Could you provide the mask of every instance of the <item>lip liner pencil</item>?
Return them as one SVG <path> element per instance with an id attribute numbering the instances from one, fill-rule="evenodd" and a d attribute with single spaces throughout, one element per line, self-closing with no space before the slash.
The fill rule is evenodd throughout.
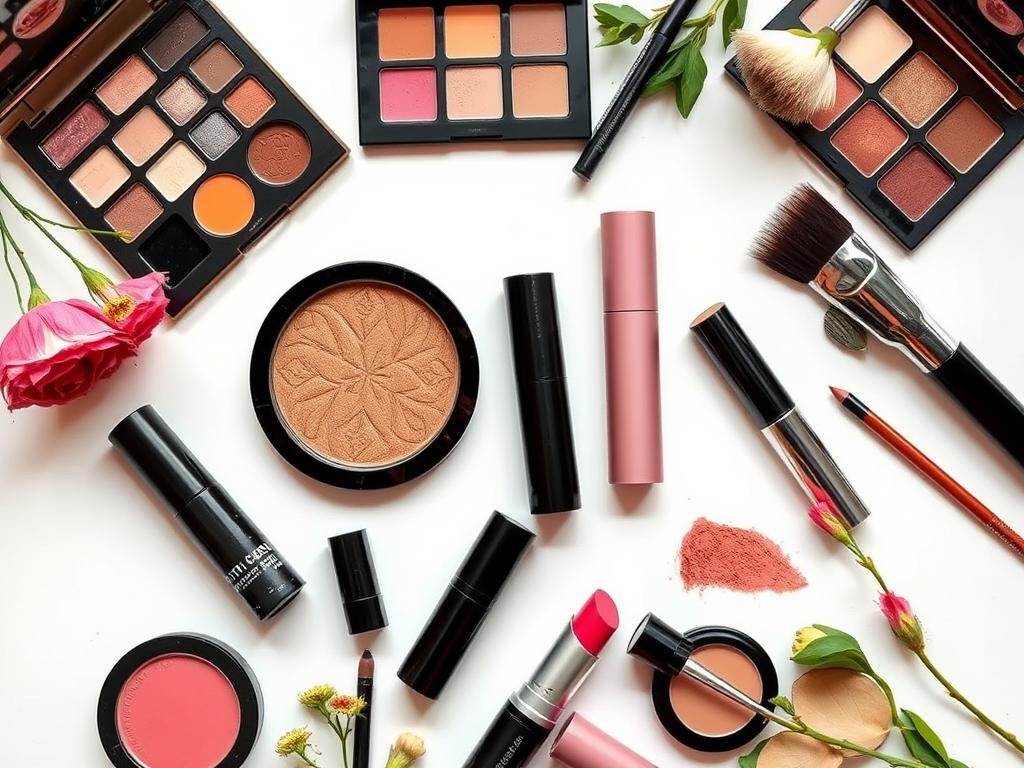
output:
<path id="1" fill-rule="evenodd" d="M 663 18 L 651 34 L 599 122 L 573 169 L 574 173 L 583 181 L 589 181 L 617 133 L 636 105 L 648 81 L 665 60 L 668 50 L 698 0 L 674 0 Z"/>
<path id="2" fill-rule="evenodd" d="M 898 432 L 851 393 L 835 387 L 829 388 L 838 402 L 861 421 L 892 448 L 948 494 L 981 523 L 1005 543 L 1020 557 L 1024 559 L 1024 539 L 1011 528 L 1000 518 Z"/>
<path id="3" fill-rule="evenodd" d="M 355 718 L 353 736 L 353 768 L 369 768 L 369 750 L 374 668 L 374 661 L 371 653 L 368 649 L 363 651 L 357 667 L 357 684 L 356 695 L 361 697 L 366 701 L 366 705 L 362 712 L 362 716 Z"/>

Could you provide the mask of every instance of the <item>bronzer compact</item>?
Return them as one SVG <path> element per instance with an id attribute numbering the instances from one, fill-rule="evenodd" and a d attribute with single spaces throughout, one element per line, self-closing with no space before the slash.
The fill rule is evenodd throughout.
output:
<path id="1" fill-rule="evenodd" d="M 168 313 L 177 314 L 349 154 L 347 149 L 208 1 L 172 0 L 148 3 L 138 0 L 32 0 L 10 16 L 11 1 L 0 6 L 0 79 L 3 136 L 18 154 L 88 229 L 126 231 L 126 240 L 104 236 L 98 240 L 133 277 L 153 271 L 167 272 Z M 127 34 L 127 38 L 109 53 L 109 44 Z"/>
<path id="2" fill-rule="evenodd" d="M 317 271 L 290 288 L 270 310 L 257 336 L 251 361 L 250 390 L 257 419 L 272 445 L 292 466 L 316 480 L 342 488 L 361 490 L 393 487 L 424 474 L 445 459 L 464 434 L 475 408 L 479 382 L 479 365 L 474 339 L 460 311 L 437 286 L 417 274 L 397 266 L 376 262 L 348 262 Z"/>
<path id="3" fill-rule="evenodd" d="M 1024 138 L 1024 4 L 1021 0 L 966 2 L 955 0 L 874 0 L 847 29 L 836 51 L 837 99 L 834 107 L 797 126 L 777 122 L 839 178 L 849 194 L 907 249 L 915 249 Z M 830 24 L 848 4 L 848 0 L 794 0 L 767 25 L 772 29 L 798 28 L 816 31 Z M 739 80 L 734 60 L 726 68 Z"/>
<path id="4" fill-rule="evenodd" d="M 469 139 L 584 139 L 590 137 L 589 59 L 586 0 L 487 3 L 476 0 L 356 0 L 360 141 L 362 145 L 441 142 Z"/>

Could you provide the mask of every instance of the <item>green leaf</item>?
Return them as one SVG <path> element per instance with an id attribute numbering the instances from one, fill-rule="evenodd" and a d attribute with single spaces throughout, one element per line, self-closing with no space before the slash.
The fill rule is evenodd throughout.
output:
<path id="1" fill-rule="evenodd" d="M 620 25 L 618 19 L 605 11 L 601 10 L 601 4 L 598 4 L 595 8 L 594 18 L 598 21 L 599 25 L 603 27 L 610 27 Z"/>
<path id="2" fill-rule="evenodd" d="M 596 47 L 601 47 L 613 45 L 621 42 L 621 36 L 622 28 L 617 26 L 607 29 Z"/>
<path id="3" fill-rule="evenodd" d="M 687 46 L 686 66 L 680 81 L 676 96 L 676 106 L 683 118 L 687 118 L 691 111 L 702 90 L 708 74 L 708 69 L 699 45 Z"/>
<path id="4" fill-rule="evenodd" d="M 722 24 L 723 45 L 727 48 L 731 42 L 732 33 L 744 24 L 747 5 L 747 0 L 729 0 L 723 9 Z"/>
<path id="5" fill-rule="evenodd" d="M 931 727 L 918 714 L 906 709 L 902 709 L 901 712 L 909 721 L 914 729 L 936 754 L 941 757 L 944 766 L 949 766 L 949 757 L 945 747 L 941 740 Z"/>
<path id="6" fill-rule="evenodd" d="M 644 89 L 641 96 L 649 96 L 659 92 L 673 83 L 681 76 L 686 66 L 686 56 L 685 49 L 690 46 L 682 46 L 670 55 L 658 70 L 652 75 Z"/>
<path id="7" fill-rule="evenodd" d="M 634 45 L 638 44 L 642 39 L 644 35 L 646 30 L 643 28 L 638 28 L 636 32 L 630 39 L 630 44 Z"/>
<path id="8" fill-rule="evenodd" d="M 599 3 L 594 5 L 595 11 L 613 19 L 621 24 L 633 24 L 645 27 L 652 21 L 645 15 L 629 5 L 616 5 L 604 3 Z"/>
<path id="9" fill-rule="evenodd" d="M 782 695 L 778 695 L 769 700 L 771 703 L 783 710 L 790 715 L 796 715 L 795 708 L 788 698 Z"/>
<path id="10" fill-rule="evenodd" d="M 950 759 L 950 765 L 954 768 L 971 768 L 963 763 L 954 759 Z"/>
<path id="11" fill-rule="evenodd" d="M 827 635 L 814 640 L 790 659 L 796 663 L 807 666 L 844 668 L 867 673 L 871 668 L 858 642 L 851 634 L 823 625 L 814 624 L 813 627 Z"/>
<path id="12" fill-rule="evenodd" d="M 768 739 L 764 739 L 756 745 L 754 749 L 747 755 L 739 757 L 738 762 L 739 768 L 756 768 L 759 755 L 768 741 Z"/>
<path id="13" fill-rule="evenodd" d="M 915 759 L 924 764 L 936 768 L 950 768 L 950 764 L 943 760 L 942 756 L 935 752 L 920 734 L 912 726 L 909 726 L 900 731 L 908 749 Z"/>

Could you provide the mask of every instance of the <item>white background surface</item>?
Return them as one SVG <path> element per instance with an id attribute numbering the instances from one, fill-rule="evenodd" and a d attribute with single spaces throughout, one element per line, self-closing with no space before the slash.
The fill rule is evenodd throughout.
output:
<path id="1" fill-rule="evenodd" d="M 652 610 L 681 630 L 712 622 L 734 626 L 755 636 L 776 660 L 785 692 L 799 670 L 787 660 L 793 630 L 815 621 L 855 633 L 904 706 L 926 716 L 956 757 L 974 766 L 1010 765 L 1019 759 L 951 702 L 888 633 L 869 577 L 805 519 L 806 501 L 687 331 L 688 321 L 713 302 L 725 299 L 874 512 L 858 535 L 897 591 L 909 597 L 924 623 L 935 662 L 996 720 L 1024 732 L 1019 651 L 1021 563 L 833 402 L 826 385 L 847 387 L 896 426 L 1018 530 L 1024 530 L 1024 472 L 1008 460 L 901 356 L 875 343 L 863 357 L 836 350 L 821 334 L 822 301 L 766 271 L 743 254 L 761 220 L 792 185 L 809 179 L 834 201 L 934 312 L 1010 389 L 1023 394 L 1019 180 L 1024 156 L 1016 151 L 912 256 L 908 256 L 726 78 L 717 29 L 706 47 L 711 74 L 692 118 L 683 123 L 669 97 L 641 103 L 588 187 L 570 173 L 580 145 L 543 144 L 410 147 L 365 151 L 358 147 L 352 3 L 220 0 L 223 11 L 353 150 L 351 158 L 178 322 L 168 322 L 122 370 L 80 402 L 0 416 L 0 557 L 5 601 L 0 636 L 0 765 L 108 766 L 96 734 L 94 705 L 104 676 L 125 651 L 163 632 L 196 631 L 219 637 L 248 658 L 266 695 L 263 733 L 247 764 L 259 768 L 286 765 L 273 751 L 277 737 L 291 727 L 312 723 L 327 768 L 340 765 L 336 739 L 294 701 L 297 691 L 324 680 L 354 692 L 357 657 L 368 644 L 377 660 L 372 766 L 382 768 L 389 742 L 403 729 L 423 735 L 429 751 L 421 766 L 458 767 L 509 693 L 524 680 L 568 619 L 595 587 L 606 588 L 619 604 L 623 624 L 573 707 L 661 767 L 686 763 L 734 764 L 736 755 L 702 756 L 678 747 L 656 722 L 649 698 L 650 672 L 623 654 L 629 635 L 643 614 Z M 461 444 L 436 471 L 393 491 L 357 493 L 325 487 L 295 472 L 272 450 L 253 416 L 247 378 L 252 341 L 269 307 L 293 282 L 322 267 L 354 258 L 391 261 L 421 273 L 445 290 L 469 321 L 479 350 L 482 383 L 476 414 Z M 658 217 L 666 482 L 649 490 L 615 490 L 607 484 L 598 220 L 601 211 L 652 208 Z M 147 402 L 155 407 L 309 582 L 302 595 L 277 618 L 260 626 L 109 448 L 105 435 L 126 413 Z M 529 518 L 501 283 L 509 273 L 556 272 L 584 507 L 571 515 Z M 496 508 L 532 526 L 539 535 L 440 701 L 431 703 L 403 687 L 394 672 L 488 514 Z M 675 560 L 680 538 L 700 515 L 722 523 L 756 528 L 779 542 L 810 584 L 787 595 L 684 592 Z M 391 625 L 376 636 L 348 637 L 325 539 L 361 527 L 368 527 Z M 22 222 L 7 216 L 53 298 L 82 294 L 76 274 Z M 624 48 L 592 51 L 592 90 L 595 121 L 637 53 Z M 46 215 L 60 214 L 60 206 L 4 146 L 0 174 L 22 200 Z M 120 270 L 86 237 L 70 237 L 75 253 L 120 278 Z M 7 329 L 18 317 L 12 292 L 3 282 L 0 325 Z M 782 4 L 751 3 L 748 26 L 762 26 Z M 545 750 L 533 765 L 551 766 Z"/>

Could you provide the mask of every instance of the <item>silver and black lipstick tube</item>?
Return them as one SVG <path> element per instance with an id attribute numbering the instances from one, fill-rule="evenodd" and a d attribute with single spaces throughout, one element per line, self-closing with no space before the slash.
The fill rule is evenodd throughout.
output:
<path id="1" fill-rule="evenodd" d="M 829 503 L 851 528 L 868 517 L 869 511 L 813 430 L 802 417 L 792 400 L 726 306 L 718 302 L 691 322 L 690 328 L 754 420 L 763 434 L 813 501 Z"/>
<path id="2" fill-rule="evenodd" d="M 857 234 L 853 234 L 825 264 L 810 285 L 831 303 L 861 324 L 885 344 L 898 348 L 966 410 L 1020 465 L 1024 466 L 1024 406 L 973 355 L 964 345 L 958 342 L 931 317 L 917 298 Z"/>
<path id="3" fill-rule="evenodd" d="M 593 668 L 598 658 L 583 647 L 573 630 L 571 621 L 565 628 L 549 652 L 525 684 L 514 693 L 491 723 L 473 751 L 461 768 L 520 768 L 528 763 L 553 729 L 568 702 Z"/>

